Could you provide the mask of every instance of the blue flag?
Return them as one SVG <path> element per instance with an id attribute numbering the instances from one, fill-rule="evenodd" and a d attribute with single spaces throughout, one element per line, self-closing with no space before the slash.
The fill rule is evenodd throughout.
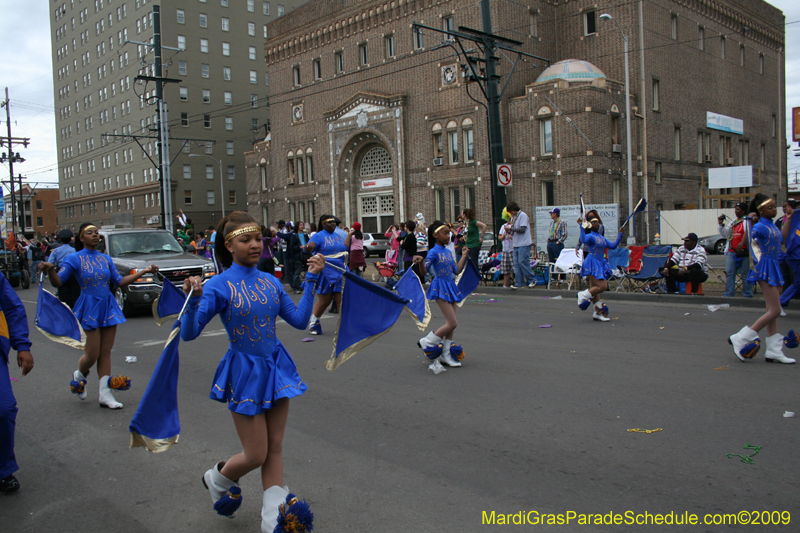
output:
<path id="1" fill-rule="evenodd" d="M 425 331 L 431 319 L 431 312 L 429 302 L 419 278 L 412 269 L 408 269 L 401 278 L 395 285 L 395 289 L 400 296 L 409 300 L 405 308 L 411 315 L 416 325 L 421 331 Z"/>
<path id="2" fill-rule="evenodd" d="M 141 446 L 154 453 L 166 451 L 178 441 L 180 430 L 177 396 L 179 361 L 180 323 L 178 319 L 173 327 L 161 356 L 129 427 L 131 435 L 130 448 Z"/>
<path id="3" fill-rule="evenodd" d="M 62 343 L 77 349 L 84 350 L 85 346 L 86 336 L 77 319 L 70 308 L 51 293 L 45 290 L 40 282 L 36 310 L 35 323 L 40 332 L 48 338 L 56 342 Z"/>
<path id="4" fill-rule="evenodd" d="M 480 284 L 481 276 L 476 266 L 471 259 L 467 259 L 463 269 L 456 279 L 456 283 L 462 295 L 462 299 L 457 303 L 458 307 L 462 306 L 468 296 L 474 292 Z"/>
<path id="5" fill-rule="evenodd" d="M 186 300 L 186 295 L 168 279 L 164 277 L 162 291 L 153 303 L 152 310 L 155 320 L 159 326 L 170 320 L 175 319 L 180 312 Z"/>
<path id="6" fill-rule="evenodd" d="M 328 370 L 333 371 L 345 361 L 386 333 L 394 325 L 409 300 L 346 271 L 343 275 L 342 301 L 338 326 L 333 341 L 334 346 L 332 356 L 326 364 Z"/>

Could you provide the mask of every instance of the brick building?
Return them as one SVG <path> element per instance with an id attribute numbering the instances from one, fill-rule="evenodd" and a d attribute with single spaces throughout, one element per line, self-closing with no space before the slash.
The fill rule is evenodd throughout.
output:
<path id="1" fill-rule="evenodd" d="M 13 227 L 20 228 L 23 215 L 25 220 L 25 230 L 24 234 L 28 237 L 36 237 L 43 236 L 48 233 L 56 233 L 60 228 L 58 221 L 55 204 L 59 199 L 59 190 L 55 188 L 33 188 L 28 184 L 24 184 L 21 191 L 17 188 L 15 192 L 17 223 L 12 226 L 11 194 L 4 195 L 4 204 L 6 208 L 4 213 L 6 225 L 9 229 Z"/>
<path id="2" fill-rule="evenodd" d="M 501 104 L 506 160 L 514 168 L 514 182 L 507 194 L 530 213 L 536 205 L 576 204 L 580 192 L 588 203 L 620 203 L 622 214 L 628 211 L 623 44 L 621 32 L 629 38 L 634 202 L 645 195 L 654 209 L 701 206 L 701 173 L 711 166 L 750 164 L 759 167 L 764 191 L 780 199 L 786 193 L 784 115 L 784 16 L 763 0 L 654 0 L 624 3 L 604 10 L 587 0 L 554 3 L 532 0 L 528 3 L 491 1 L 494 33 L 523 42 L 519 50 L 551 60 L 521 62 L 509 81 Z M 438 32 L 412 30 L 412 22 L 438 28 L 481 27 L 479 2 L 462 0 L 313 1 L 271 24 L 265 54 L 270 77 L 272 136 L 247 155 L 248 209 L 265 222 L 283 219 L 312 221 L 322 213 L 333 212 L 349 223 L 361 220 L 366 231 L 383 231 L 391 221 L 411 219 L 416 212 L 450 221 L 465 207 L 475 208 L 481 221 L 491 222 L 491 195 L 486 118 L 479 86 L 462 78 L 462 59 Z M 502 52 L 499 70 L 504 85 L 515 58 L 512 52 Z M 739 119 L 734 132 L 720 130 L 711 117 Z M 656 233 L 642 222 L 637 229 L 639 242 Z M 752 190 L 710 192 L 744 194 Z M 599 19 L 604 12 L 615 20 Z"/>

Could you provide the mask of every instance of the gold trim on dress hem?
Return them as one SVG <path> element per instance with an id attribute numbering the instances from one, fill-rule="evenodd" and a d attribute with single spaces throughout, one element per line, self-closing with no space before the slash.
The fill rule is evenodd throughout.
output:
<path id="1" fill-rule="evenodd" d="M 129 448 L 132 449 L 136 447 L 143 447 L 148 451 L 155 453 L 160 453 L 166 451 L 178 442 L 179 434 L 165 439 L 155 439 L 147 437 L 135 432 L 131 431 L 130 436 L 130 443 Z"/>

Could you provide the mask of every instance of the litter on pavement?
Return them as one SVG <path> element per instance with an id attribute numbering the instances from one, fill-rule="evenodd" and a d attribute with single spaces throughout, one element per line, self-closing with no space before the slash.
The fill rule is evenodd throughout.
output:
<path id="1" fill-rule="evenodd" d="M 783 415 L 784 418 L 793 418 L 795 417 L 795 413 L 794 412 L 786 411 L 785 412 Z"/>
<path id="2" fill-rule="evenodd" d="M 726 309 L 730 307 L 730 304 L 726 303 L 722 304 L 714 305 L 708 305 L 707 307 L 709 311 L 714 312 L 721 309 Z"/>
<path id="3" fill-rule="evenodd" d="M 136 363 L 138 359 L 137 358 L 136 356 L 126 356 L 125 358 L 125 362 L 128 363 Z"/>

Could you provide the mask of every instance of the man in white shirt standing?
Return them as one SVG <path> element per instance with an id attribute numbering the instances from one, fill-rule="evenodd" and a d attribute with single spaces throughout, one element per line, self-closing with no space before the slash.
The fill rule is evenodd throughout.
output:
<path id="1" fill-rule="evenodd" d="M 535 287 L 536 283 L 535 276 L 530 266 L 530 249 L 532 245 L 532 240 L 528 215 L 521 211 L 518 205 L 515 201 L 510 201 L 507 206 L 507 210 L 512 216 L 510 222 L 504 226 L 507 232 L 513 235 L 512 241 L 513 245 L 514 268 L 516 283 L 512 288 L 515 289 L 522 287 L 526 284 L 531 288 Z"/>

